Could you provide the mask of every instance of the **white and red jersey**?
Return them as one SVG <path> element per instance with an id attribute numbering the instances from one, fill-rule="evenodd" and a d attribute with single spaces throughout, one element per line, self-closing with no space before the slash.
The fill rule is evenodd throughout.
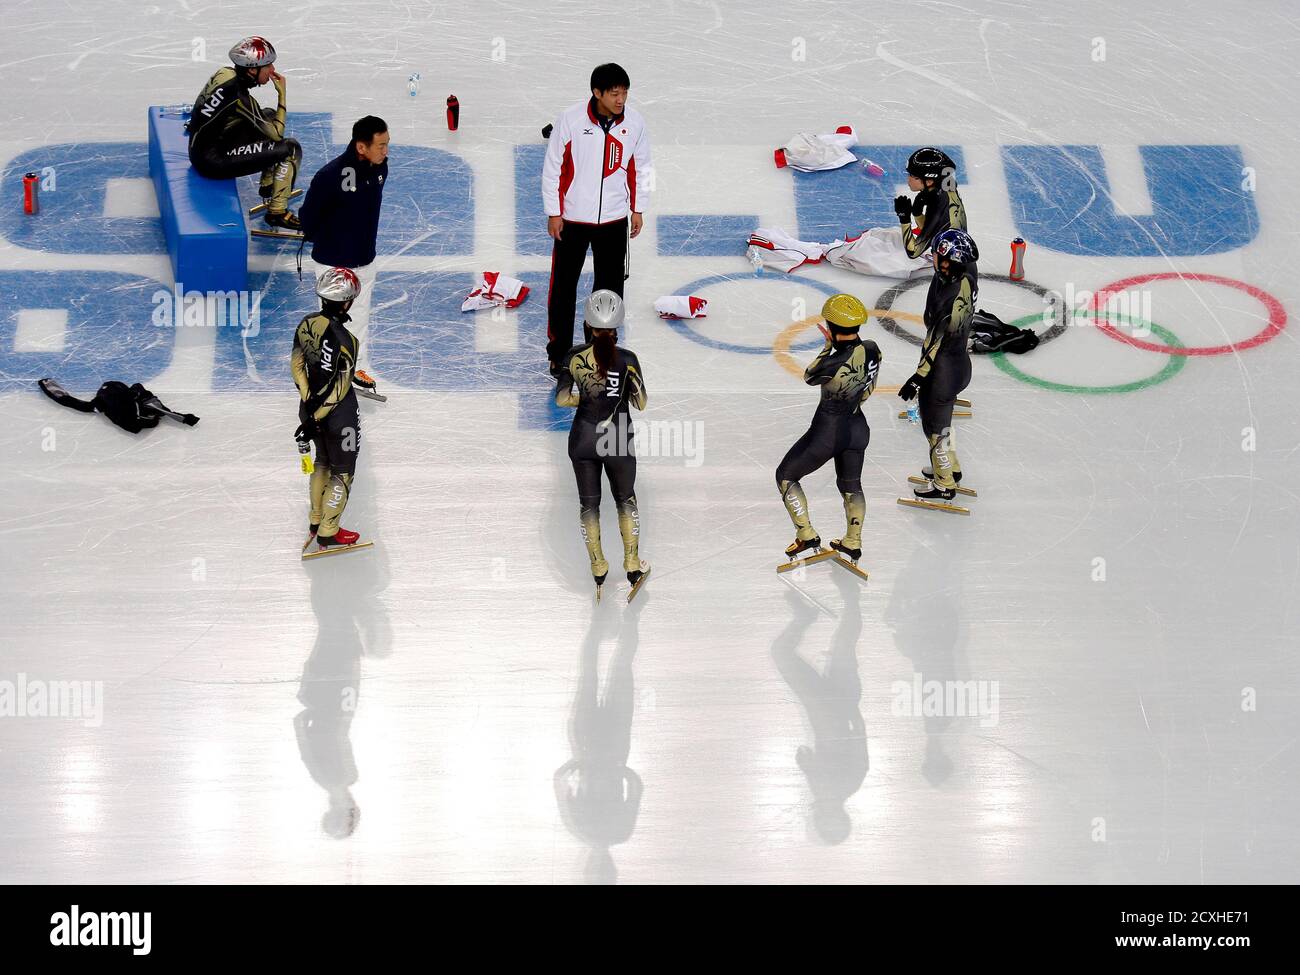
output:
<path id="1" fill-rule="evenodd" d="M 542 178 L 543 205 L 547 216 L 561 216 L 568 221 L 592 224 L 605 224 L 626 218 L 630 212 L 643 212 L 648 202 L 647 186 L 651 163 L 650 143 L 644 119 L 639 112 L 629 108 L 603 125 L 591 99 L 576 104 L 563 112 L 554 124 L 545 156 Z"/>

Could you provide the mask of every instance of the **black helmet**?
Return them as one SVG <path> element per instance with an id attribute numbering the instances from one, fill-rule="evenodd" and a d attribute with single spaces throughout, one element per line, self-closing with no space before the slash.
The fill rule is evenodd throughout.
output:
<path id="1" fill-rule="evenodd" d="M 945 171 L 955 171 L 955 164 L 947 154 L 933 147 L 924 147 L 916 150 L 910 155 L 905 169 L 909 175 L 924 179 L 940 179 L 945 175 Z"/>

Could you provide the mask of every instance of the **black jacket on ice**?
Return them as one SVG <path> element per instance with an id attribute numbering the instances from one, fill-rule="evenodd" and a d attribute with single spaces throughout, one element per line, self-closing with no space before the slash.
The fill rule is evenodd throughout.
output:
<path id="1" fill-rule="evenodd" d="M 370 264 L 375 258 L 377 233 L 384 185 L 388 174 L 387 159 L 376 167 L 357 156 L 353 144 L 344 153 L 321 168 L 313 177 L 299 212 L 304 235 L 313 244 L 311 256 L 317 263 L 329 266 L 356 268 Z"/>

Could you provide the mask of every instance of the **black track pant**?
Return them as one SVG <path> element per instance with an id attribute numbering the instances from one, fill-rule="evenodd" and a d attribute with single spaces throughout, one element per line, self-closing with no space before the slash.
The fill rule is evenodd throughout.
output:
<path id="1" fill-rule="evenodd" d="M 956 398 L 970 384 L 972 372 L 969 355 L 955 360 L 940 358 L 934 365 L 918 396 L 923 432 L 928 436 L 943 434 L 951 427 L 953 410 Z"/>
<path id="2" fill-rule="evenodd" d="M 602 439 L 602 430 L 596 423 L 580 418 L 576 418 L 569 435 L 568 451 L 575 473 L 580 501 L 584 506 L 591 505 L 598 506 L 602 495 L 601 475 L 603 470 L 609 480 L 612 493 L 616 504 L 623 504 L 635 494 L 636 456 L 630 431 L 618 449 L 603 456 L 599 445 L 608 441 Z"/>
<path id="3" fill-rule="evenodd" d="M 594 270 L 593 291 L 607 289 L 623 296 L 623 270 L 627 247 L 627 218 L 620 220 L 598 225 L 564 221 L 560 240 L 553 242 L 552 266 L 548 299 L 548 333 L 547 354 L 550 362 L 557 363 L 574 344 L 573 337 L 577 299 L 577 286 L 588 249 L 592 251 Z"/>
<path id="4" fill-rule="evenodd" d="M 829 460 L 834 460 L 837 486 L 843 500 L 846 517 L 846 530 L 842 541 L 851 549 L 860 549 L 865 503 L 861 485 L 861 474 L 870 434 L 869 428 L 861 413 L 836 414 L 818 410 L 809 429 L 788 451 L 776 471 L 777 486 L 800 541 L 811 540 L 816 534 L 812 524 L 808 502 L 800 483 L 801 478 L 819 469 Z"/>
<path id="5" fill-rule="evenodd" d="M 321 422 L 314 438 L 317 461 L 328 466 L 333 473 L 351 475 L 355 474 L 361 439 L 358 402 L 354 392 L 350 392 Z"/>
<path id="6" fill-rule="evenodd" d="M 270 199 L 272 210 L 283 210 L 295 183 L 302 157 L 301 146 L 296 139 L 286 138 L 281 140 L 260 139 L 229 145 L 214 145 L 199 151 L 191 150 L 190 159 L 195 170 L 205 177 L 215 179 L 233 178 L 258 173 L 262 175 L 260 193 Z"/>
<path id="7" fill-rule="evenodd" d="M 640 527 L 639 512 L 635 495 L 636 457 L 630 429 L 624 426 L 615 429 L 628 429 L 627 434 L 605 437 L 597 423 L 578 416 L 570 432 L 568 451 L 576 476 L 580 506 L 580 525 L 594 577 L 603 577 L 608 570 L 601 543 L 599 511 L 602 491 L 601 482 L 602 471 L 607 475 L 616 504 L 624 554 L 624 569 L 630 571 L 640 569 L 639 546 Z"/>
<path id="8" fill-rule="evenodd" d="M 836 415 L 818 411 L 809 429 L 789 450 L 777 468 L 776 477 L 778 484 L 797 481 L 822 467 L 830 460 L 834 460 L 837 482 L 841 492 L 859 490 L 865 450 L 868 446 L 870 433 L 868 425 L 860 412 Z"/>

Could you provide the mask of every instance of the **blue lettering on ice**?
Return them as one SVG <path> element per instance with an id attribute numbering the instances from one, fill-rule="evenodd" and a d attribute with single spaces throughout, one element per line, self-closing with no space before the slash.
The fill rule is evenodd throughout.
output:
<path id="1" fill-rule="evenodd" d="M 870 159 L 885 169 L 885 176 L 872 178 L 859 163 L 824 172 L 806 173 L 792 170 L 798 227 L 794 234 L 799 239 L 824 243 L 874 227 L 891 227 L 899 225 L 892 201 L 901 192 L 906 192 L 906 161 L 917 146 L 883 145 L 864 145 L 851 149 L 859 159 Z M 969 182 L 961 149 L 955 146 L 938 146 L 956 163 L 958 187 Z"/>
<path id="2" fill-rule="evenodd" d="M 39 378 L 54 377 L 73 394 L 89 398 L 105 380 L 148 383 L 172 362 L 174 329 L 152 324 L 153 294 L 166 287 L 161 281 L 119 273 L 95 271 L 0 271 L 0 391 L 28 388 Z M 16 352 L 15 342 L 19 311 L 26 309 L 67 311 L 67 325 L 62 350 Z"/>
<path id="3" fill-rule="evenodd" d="M 476 352 L 475 331 L 481 321 L 488 321 L 492 311 L 465 313 L 459 309 L 464 296 L 474 286 L 471 274 L 432 272 L 381 273 L 375 284 L 369 330 L 370 358 L 376 375 L 413 389 L 458 391 L 473 390 L 517 395 L 520 429 L 566 429 L 573 413 L 553 406 L 554 385 L 546 375 L 547 312 L 545 298 L 548 275 L 541 272 L 522 273 L 519 278 L 532 290 L 527 300 L 516 310 L 505 310 L 504 315 L 516 317 L 518 348 L 512 352 Z M 585 273 L 577 286 L 580 295 L 590 292 L 593 277 Z M 575 344 L 582 341 L 581 324 L 575 323 Z"/>
<path id="4" fill-rule="evenodd" d="M 405 145 L 395 138 L 389 155 L 389 176 L 385 184 L 377 242 L 378 255 L 405 254 L 415 256 L 463 255 L 474 253 L 474 199 L 472 170 L 462 158 L 442 149 Z M 305 191 L 316 171 L 348 148 L 332 142 L 332 116 L 327 113 L 289 113 L 286 133 L 300 142 L 304 153 L 298 183 Z M 298 244 L 263 238 L 252 238 L 253 254 L 272 253 Z M 250 207 L 257 201 L 255 178 L 241 179 L 241 191 Z"/>
<path id="5" fill-rule="evenodd" d="M 524 429 L 566 429 L 573 413 L 553 406 L 554 385 L 545 374 L 547 319 L 544 296 L 548 275 L 538 272 L 521 274 L 521 279 L 532 291 L 522 307 L 502 313 L 517 318 L 518 351 L 511 352 L 476 352 L 475 329 L 492 314 L 491 310 L 464 314 L 459 306 L 474 284 L 474 274 L 453 272 L 399 271 L 378 274 L 371 297 L 371 318 L 364 339 L 373 373 L 395 386 L 419 390 L 476 391 L 516 394 L 519 404 L 519 426 Z M 292 397 L 289 359 L 297 323 L 319 305 L 309 273 L 299 284 L 296 273 L 251 274 L 249 287 L 263 291 L 257 329 L 217 328 L 213 390 L 280 391 Z M 580 295 L 589 292 L 593 280 L 588 273 L 578 284 Z M 582 340 L 581 324 L 575 321 L 575 343 Z"/>
<path id="6" fill-rule="evenodd" d="M 216 329 L 214 365 L 212 383 L 214 391 L 235 390 L 283 391 L 286 395 L 293 396 L 293 382 L 288 369 L 294 334 L 301 319 L 321 306 L 314 290 L 314 279 L 310 270 L 305 269 L 300 283 L 295 272 L 249 273 L 249 289 L 261 295 L 255 327 L 221 327 Z"/>
<path id="7" fill-rule="evenodd" d="M 1095 146 L 1010 146 L 1002 149 L 1012 213 L 1018 233 L 1030 243 L 1069 254 L 1103 256 L 1187 256 L 1223 253 L 1246 245 L 1258 234 L 1259 220 L 1252 193 L 1243 188 L 1243 158 L 1239 146 L 1213 145 L 1140 146 L 1153 211 L 1150 216 L 1123 216 L 1115 212 L 1100 150 Z"/>
<path id="8" fill-rule="evenodd" d="M 748 235 L 759 226 L 758 217 L 750 215 L 664 215 L 656 218 L 657 251 L 660 256 L 713 256 L 744 255 Z"/>
<path id="9" fill-rule="evenodd" d="M 119 254 L 166 253 L 161 221 L 156 217 L 104 217 L 103 212 L 109 179 L 149 178 L 147 148 L 145 142 L 91 143 L 49 145 L 22 153 L 10 162 L 0 179 L 0 189 L 9 205 L 0 207 L 0 233 L 12 243 L 35 250 L 75 254 L 99 253 Z M 16 201 L 20 198 L 22 174 L 29 171 L 41 172 L 46 167 L 54 168 L 55 192 L 42 194 L 39 214 L 26 215 Z"/>
<path id="10" fill-rule="evenodd" d="M 114 254 L 165 253 L 165 241 L 158 217 L 104 217 L 103 210 L 109 179 L 149 178 L 146 143 L 89 143 L 49 145 L 20 154 L 5 167 L 0 184 L 10 201 L 20 198 L 22 173 L 53 167 L 57 190 L 43 195 L 40 214 L 27 216 L 19 206 L 0 207 L 0 233 L 11 242 L 30 249 L 67 254 L 103 253 Z M 462 159 L 446 151 L 429 147 L 405 146 L 398 142 L 392 149 L 378 237 L 378 254 L 442 255 L 471 254 L 474 250 L 474 199 L 472 170 Z M 286 133 L 301 142 L 305 156 L 297 183 L 305 190 L 316 170 L 347 148 L 331 142 L 331 115 L 321 113 L 289 113 Z M 273 253 L 293 244 L 253 237 L 251 254 Z M 255 176 L 240 179 L 241 195 L 249 208 L 258 201 Z M 262 226 L 260 216 L 249 223 Z"/>
<path id="11" fill-rule="evenodd" d="M 546 216 L 542 204 L 541 172 L 546 149 L 546 145 L 516 145 L 514 156 L 515 175 L 515 250 L 518 255 L 546 256 L 551 254 L 552 244 L 548 234 Z"/>

